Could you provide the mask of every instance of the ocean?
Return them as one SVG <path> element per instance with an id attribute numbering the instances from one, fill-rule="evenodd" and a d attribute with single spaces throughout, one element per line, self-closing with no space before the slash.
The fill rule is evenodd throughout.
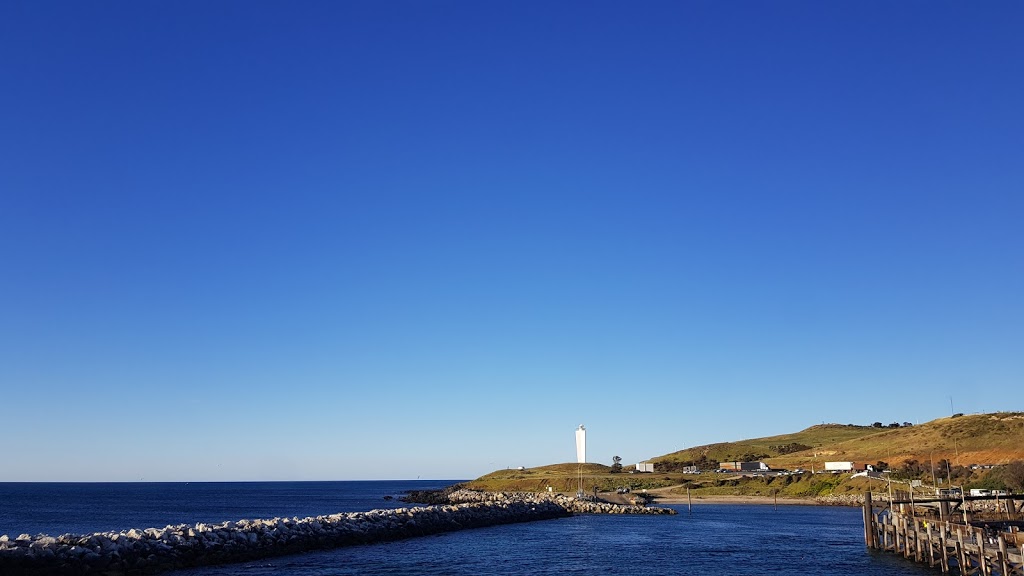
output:
<path id="1" fill-rule="evenodd" d="M 592 515 L 491 527 L 392 542 L 270 558 L 261 561 L 168 572 L 171 576 L 329 576 L 363 574 L 467 575 L 530 574 L 700 574 L 768 575 L 773 574 L 876 576 L 923 575 L 933 572 L 893 555 L 867 551 L 864 546 L 861 513 L 857 508 L 798 506 L 738 505 L 694 504 L 692 516 L 683 505 L 676 516 Z M 397 499 L 405 490 L 439 488 L 456 481 L 264 482 L 218 483 L 0 483 L 0 535 L 78 533 L 253 518 L 304 516 L 408 506 Z"/>

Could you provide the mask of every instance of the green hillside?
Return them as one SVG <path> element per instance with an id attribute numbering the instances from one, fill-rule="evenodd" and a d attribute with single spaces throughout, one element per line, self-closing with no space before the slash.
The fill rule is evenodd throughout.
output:
<path id="1" fill-rule="evenodd" d="M 673 470 L 684 464 L 695 464 L 705 469 L 715 467 L 718 462 L 762 460 L 774 468 L 790 468 L 821 469 L 826 461 L 886 462 L 894 466 L 909 461 L 927 462 L 946 459 L 954 465 L 1001 464 L 1024 459 L 1024 412 L 1004 412 L 942 418 L 914 426 L 901 426 L 897 428 L 830 424 L 813 426 L 797 433 L 693 447 L 654 458 L 654 462 L 663 464 L 662 469 Z"/>
<path id="2" fill-rule="evenodd" d="M 824 424 L 814 426 L 795 433 L 731 442 L 718 443 L 688 448 L 651 459 L 652 462 L 664 464 L 663 468 L 674 468 L 673 464 L 680 465 L 696 464 L 705 469 L 716 467 L 718 462 L 762 460 L 766 461 L 784 455 L 818 450 L 852 440 L 881 433 L 880 429 L 867 426 L 832 424 Z"/>
<path id="3" fill-rule="evenodd" d="M 550 486 L 554 492 L 574 493 L 578 487 L 580 466 L 575 463 L 565 463 L 530 468 L 522 470 L 513 469 L 499 470 L 488 474 L 466 484 L 467 488 L 478 490 L 544 492 Z M 582 466 L 582 470 L 585 486 L 591 487 L 596 484 L 602 489 L 614 489 L 617 481 L 628 480 L 626 473 L 612 474 L 610 466 L 589 463 Z M 656 483 L 657 486 L 669 486 L 671 482 Z M 651 478 L 641 478 L 646 482 Z"/>
<path id="4" fill-rule="evenodd" d="M 731 495 L 807 497 L 863 491 L 879 480 L 852 479 L 847 475 L 811 474 L 770 477 L 748 477 L 710 472 L 721 462 L 762 460 L 775 469 L 823 470 L 825 461 L 847 461 L 888 464 L 894 480 L 922 479 L 928 484 L 934 471 L 936 480 L 972 487 L 1007 488 L 1024 491 L 1024 464 L 992 469 L 972 469 L 971 464 L 998 465 L 1024 461 L 1024 412 L 1005 412 L 941 418 L 915 426 L 883 427 L 834 424 L 815 425 L 796 433 L 692 447 L 651 459 L 655 464 L 655 474 L 631 474 L 629 467 L 615 474 L 609 466 L 590 464 L 583 465 L 585 490 L 613 491 L 618 487 L 653 490 L 663 494 L 685 493 L 686 489 L 699 496 Z M 575 492 L 579 482 L 577 463 L 544 466 L 521 470 L 498 470 L 468 483 L 467 487 L 480 490 L 541 491 Z M 705 472 L 698 475 L 682 473 L 683 466 L 696 465 Z"/>
<path id="5" fill-rule="evenodd" d="M 887 429 L 877 433 L 836 443 L 826 443 L 813 450 L 781 456 L 773 461 L 778 467 L 805 466 L 827 460 L 875 462 L 884 461 L 894 466 L 909 461 L 925 462 L 947 460 L 954 465 L 968 466 L 973 465 L 1003 464 L 1024 459 L 1024 413 L 1016 412 L 991 413 L 942 418 L 916 426 Z"/>

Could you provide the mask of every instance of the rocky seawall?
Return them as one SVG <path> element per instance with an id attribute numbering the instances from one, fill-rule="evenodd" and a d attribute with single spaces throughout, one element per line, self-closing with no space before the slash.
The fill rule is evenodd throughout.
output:
<path id="1" fill-rule="evenodd" d="M 862 506 L 864 502 L 864 494 L 858 494 L 820 495 L 815 498 L 815 502 L 819 505 L 828 506 Z"/>
<path id="2" fill-rule="evenodd" d="M 405 508 L 302 518 L 284 518 L 190 525 L 77 535 L 0 537 L 0 575 L 61 575 L 102 574 L 106 576 L 148 574 L 173 569 L 243 561 L 310 550 L 386 541 L 472 528 L 569 516 L 572 511 L 553 501 L 507 499 L 437 506 Z"/>
<path id="3" fill-rule="evenodd" d="M 991 517 L 984 515 L 995 515 L 995 519 L 1006 512 L 1006 501 L 994 499 L 988 500 L 966 501 L 966 508 L 970 513 L 979 515 L 978 520 L 986 519 Z M 864 503 L 864 494 L 847 494 L 818 496 L 815 500 L 818 505 L 862 507 Z M 934 497 L 929 494 L 918 494 L 917 508 L 919 513 L 930 510 L 934 513 L 938 504 L 920 502 L 921 499 L 927 500 Z M 887 495 L 875 493 L 873 499 L 876 504 L 884 504 L 887 500 Z"/>
<path id="4" fill-rule="evenodd" d="M 0 536 L 0 575 L 14 574 L 26 576 L 100 574 L 107 576 L 149 574 L 172 569 L 244 561 L 311 550 L 400 539 L 471 528 L 565 517 L 574 514 L 675 514 L 674 509 L 620 505 L 579 500 L 555 494 L 484 492 L 456 489 L 444 492 L 448 504 L 302 518 L 279 518 L 207 524 L 183 525 L 79 535 Z"/>
<path id="5" fill-rule="evenodd" d="M 642 514 L 653 515 L 676 514 L 675 510 L 668 508 L 633 505 L 623 505 L 577 499 L 558 494 L 515 492 L 485 492 L 463 489 L 458 489 L 447 494 L 448 501 L 453 504 L 472 502 L 496 502 L 519 501 L 542 503 L 553 503 L 574 514 Z"/>
<path id="6" fill-rule="evenodd" d="M 439 505 L 448 504 L 452 503 L 449 497 L 451 493 L 463 489 L 464 484 L 458 483 L 446 487 L 441 489 L 413 490 L 409 490 L 399 499 L 405 502 L 418 504 Z"/>

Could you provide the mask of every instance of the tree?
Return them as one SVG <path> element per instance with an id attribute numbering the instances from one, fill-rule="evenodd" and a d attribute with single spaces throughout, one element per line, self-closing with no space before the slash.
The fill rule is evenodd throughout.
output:
<path id="1" fill-rule="evenodd" d="M 613 463 L 611 469 L 611 473 L 617 473 L 621 472 L 622 468 L 622 463 L 621 465 L 622 457 L 615 455 L 617 456 L 613 456 Z"/>
<path id="2" fill-rule="evenodd" d="M 998 473 L 1006 487 L 1016 492 L 1024 491 L 1024 462 L 1020 461 L 1015 461 L 1005 465 Z"/>
<path id="3" fill-rule="evenodd" d="M 880 422 L 877 422 L 877 421 L 872 424 L 872 427 L 877 428 L 882 428 L 883 426 L 884 425 Z"/>

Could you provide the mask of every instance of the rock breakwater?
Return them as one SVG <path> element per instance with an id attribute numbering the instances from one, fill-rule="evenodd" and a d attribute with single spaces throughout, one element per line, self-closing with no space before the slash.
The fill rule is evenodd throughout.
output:
<path id="1" fill-rule="evenodd" d="M 864 501 L 864 494 L 845 494 L 833 495 L 820 495 L 815 498 L 815 502 L 819 505 L 830 506 L 862 506 Z"/>
<path id="2" fill-rule="evenodd" d="M 85 535 L 35 536 L 24 534 L 17 537 L 0 536 L 0 574 L 37 575 L 103 574 L 107 576 L 145 574 L 180 568 L 243 561 L 310 550 L 386 541 L 478 527 L 570 516 L 571 510 L 551 500 L 497 499 L 439 506 L 405 508 L 302 518 L 275 518 L 267 520 L 244 520 L 214 524 L 181 525 Z"/>
<path id="3" fill-rule="evenodd" d="M 554 503 L 572 513 L 579 514 L 646 514 L 651 515 L 676 514 L 675 510 L 668 508 L 613 504 L 572 498 L 559 494 L 532 493 L 526 492 L 484 492 L 465 489 L 458 489 L 447 494 L 448 501 L 453 504 L 472 502 L 500 502 L 517 501 L 541 503 Z"/>
<path id="4" fill-rule="evenodd" d="M 451 493 L 459 490 L 463 490 L 463 484 L 459 483 L 440 489 L 414 490 L 409 490 L 399 500 L 410 503 L 434 505 L 448 504 L 452 502 L 449 497 Z"/>

